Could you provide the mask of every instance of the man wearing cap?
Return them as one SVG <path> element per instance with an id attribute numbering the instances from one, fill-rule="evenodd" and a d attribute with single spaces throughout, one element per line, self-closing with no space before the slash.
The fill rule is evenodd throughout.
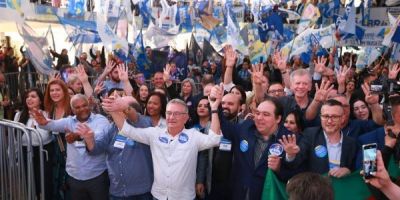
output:
<path id="1" fill-rule="evenodd" d="M 120 134 L 133 140 L 150 146 L 153 163 L 154 178 L 154 182 L 152 186 L 151 192 L 155 199 L 164 200 L 195 199 L 196 163 L 198 152 L 207 149 L 218 146 L 221 138 L 219 120 L 217 113 L 212 113 L 210 130 L 208 136 L 194 129 L 185 129 L 185 122 L 189 119 L 188 110 L 186 103 L 178 99 L 173 99 L 167 104 L 166 113 L 167 128 L 160 128 L 156 127 L 146 128 L 137 128 L 127 123 L 124 117 L 120 112 L 109 112 L 113 118 L 115 123 L 120 130 Z M 211 108 L 216 109 L 220 100 L 211 103 Z"/>
<path id="2" fill-rule="evenodd" d="M 278 176 L 281 176 L 280 164 L 281 160 L 280 157 L 283 153 L 283 146 L 279 144 L 278 139 L 282 136 L 290 133 L 284 127 L 279 125 L 282 118 L 282 107 L 276 99 L 268 97 L 260 104 L 254 112 L 254 121 L 249 119 L 240 124 L 233 124 L 221 116 L 221 129 L 224 137 L 232 142 L 232 150 L 234 155 L 233 168 L 233 190 L 232 199 L 243 200 L 260 200 L 268 167 L 275 172 L 279 172 Z M 210 95 L 211 99 L 217 96 L 224 91 L 221 87 L 215 86 L 212 90 Z M 212 114 L 217 110 L 211 110 Z"/>

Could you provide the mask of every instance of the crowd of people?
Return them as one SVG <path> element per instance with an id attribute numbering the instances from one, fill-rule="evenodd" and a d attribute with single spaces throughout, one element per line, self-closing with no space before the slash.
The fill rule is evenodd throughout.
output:
<path id="1" fill-rule="evenodd" d="M 104 51 L 90 52 L 92 60 L 88 60 L 87 53 L 82 53 L 77 59 L 77 66 L 71 66 L 66 48 L 60 53 L 50 50 L 57 59 L 55 67 L 59 72 L 50 78 L 44 91 L 35 87 L 36 81 L 28 84 L 32 86 L 20 92 L 22 98 L 19 106 L 10 106 L 10 99 L 18 97 L 18 92 L 10 97 L 12 86 L 5 81 L 10 72 L 20 72 L 15 78 L 29 82 L 37 78 L 28 74 L 34 70 L 34 66 L 25 71 L 30 59 L 25 57 L 19 65 L 11 47 L 1 50 L 0 59 L 3 73 L 0 74 L 0 113 L 2 118 L 13 119 L 39 131 L 42 137 L 43 147 L 50 153 L 44 163 L 45 173 L 45 194 L 40 194 L 40 187 L 37 183 L 37 195 L 43 195 L 47 199 L 170 199 L 222 199 L 255 200 L 261 199 L 266 173 L 274 173 L 283 182 L 289 181 L 287 191 L 295 199 L 315 199 L 333 199 L 333 192 L 328 188 L 324 195 L 310 186 L 314 181 L 329 185 L 320 175 L 325 174 L 340 178 L 362 168 L 362 144 L 376 143 L 378 147 L 376 175 L 367 181 L 374 196 L 378 199 L 399 199 L 399 188 L 391 180 L 385 169 L 392 157 L 399 163 L 400 156 L 398 137 L 400 130 L 400 97 L 395 92 L 389 93 L 371 91 L 371 86 L 378 82 L 382 85 L 391 84 L 390 80 L 398 80 L 399 64 L 389 64 L 386 57 L 381 58 L 361 72 L 355 72 L 356 54 L 345 53 L 339 57 L 340 69 L 334 70 L 334 52 L 324 57 L 313 56 L 310 63 L 303 63 L 300 57 L 294 57 L 288 61 L 278 50 L 265 62 L 252 65 L 247 57 L 240 62 L 237 53 L 229 44 L 223 48 L 224 57 L 220 64 L 204 60 L 201 66 L 189 66 L 188 77 L 176 78 L 176 64 L 169 61 L 164 70 L 153 73 L 150 82 L 146 82 L 143 72 L 136 70 L 134 61 L 126 65 L 113 55 L 106 57 Z M 35 155 L 40 154 L 38 137 L 32 140 Z M 35 161 L 35 171 L 39 174 L 39 163 Z M 151 49 L 147 48 L 147 56 L 151 56 Z"/>

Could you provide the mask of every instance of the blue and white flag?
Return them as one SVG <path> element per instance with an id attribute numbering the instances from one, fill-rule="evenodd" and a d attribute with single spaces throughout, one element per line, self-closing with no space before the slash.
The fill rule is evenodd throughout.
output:
<path id="1" fill-rule="evenodd" d="M 372 47 L 366 47 L 362 52 L 358 54 L 356 65 L 357 71 L 360 71 L 366 67 L 370 66 L 381 54 L 381 52 L 376 49 L 378 48 Z"/>
<path id="2" fill-rule="evenodd" d="M 17 28 L 19 32 L 19 33 L 24 40 L 25 45 L 27 46 L 26 51 L 30 60 L 38 72 L 48 75 L 52 74 L 54 71 L 52 67 L 53 63 L 52 62 L 52 58 L 49 51 L 49 47 L 46 38 L 41 39 L 37 39 L 39 38 L 36 33 L 30 26 L 25 23 L 23 24 L 17 24 Z"/>
<path id="3" fill-rule="evenodd" d="M 304 31 L 313 25 L 314 25 L 320 16 L 319 10 L 317 7 L 310 3 L 308 3 L 305 7 L 302 13 L 299 24 L 298 23 L 297 34 L 303 33 L 302 32 Z"/>
<path id="4" fill-rule="evenodd" d="M 238 27 L 234 22 L 232 19 L 232 17 L 230 14 L 230 12 L 228 12 L 227 19 L 228 20 L 227 27 L 227 41 L 229 41 L 233 48 L 239 50 L 241 53 L 246 54 L 247 54 L 248 50 L 245 46 L 243 41 L 240 35 L 240 31 Z"/>
<path id="5" fill-rule="evenodd" d="M 178 9 L 177 8 L 177 4 L 175 4 L 171 6 L 168 4 L 167 0 L 160 0 L 162 8 L 159 19 L 158 20 L 158 27 L 170 33 L 171 34 L 178 34 L 179 32 L 179 27 L 176 23 L 175 17 L 176 19 Z"/>
<path id="6" fill-rule="evenodd" d="M 147 79 L 151 77 L 152 72 L 150 67 L 151 65 L 149 61 L 146 57 L 145 50 L 143 42 L 143 36 L 142 31 L 140 31 L 136 38 L 134 43 L 132 44 L 130 44 L 130 54 L 134 56 L 136 60 L 138 70 L 143 73 L 146 78 Z"/>
<path id="7" fill-rule="evenodd" d="M 338 29 L 341 33 L 345 33 L 355 35 L 356 33 L 356 9 L 354 5 L 354 1 L 352 1 L 346 6 L 345 13 L 343 16 L 344 17 L 338 17 L 336 24 L 337 24 Z"/>
<path id="8" fill-rule="evenodd" d="M 104 19 L 104 15 L 97 13 L 97 30 L 104 45 L 108 50 L 109 51 L 116 51 L 121 53 L 125 55 L 128 55 L 129 49 L 127 40 L 125 38 L 121 38 L 116 35 L 109 26 Z"/>
<path id="9" fill-rule="evenodd" d="M 189 6 L 187 5 L 182 5 L 178 7 L 178 11 L 176 15 L 176 24 L 180 25 L 180 30 L 178 30 L 182 33 L 191 32 L 193 28 L 193 26 L 191 16 L 189 13 Z"/>
<path id="10" fill-rule="evenodd" d="M 390 22 L 391 20 L 390 28 L 384 32 L 386 33 L 382 42 L 382 45 L 389 47 L 391 44 L 392 39 L 395 33 L 399 27 L 398 26 L 400 23 L 400 14 L 394 23 L 393 22 L 393 17 L 389 12 L 389 19 L 391 19 Z"/>

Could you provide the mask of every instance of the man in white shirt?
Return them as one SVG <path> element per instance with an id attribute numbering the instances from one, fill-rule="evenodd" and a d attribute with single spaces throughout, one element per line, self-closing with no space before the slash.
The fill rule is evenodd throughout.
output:
<path id="1" fill-rule="evenodd" d="M 220 98 L 211 103 L 212 112 L 211 127 L 208 135 L 203 134 L 194 129 L 184 129 L 185 122 L 189 119 L 188 110 L 186 103 L 178 99 L 173 99 L 167 104 L 166 113 L 167 128 L 152 127 L 148 128 L 136 128 L 125 122 L 124 117 L 121 112 L 109 112 L 120 130 L 120 134 L 141 143 L 148 144 L 151 150 L 154 170 L 154 181 L 151 192 L 156 199 L 163 200 L 191 200 L 195 199 L 195 190 L 196 168 L 198 152 L 207 149 L 218 146 L 221 138 L 220 127 L 217 110 L 219 104 Z M 110 101 L 106 100 L 102 107 L 106 110 L 111 111 L 107 106 L 117 105 L 116 101 Z"/>

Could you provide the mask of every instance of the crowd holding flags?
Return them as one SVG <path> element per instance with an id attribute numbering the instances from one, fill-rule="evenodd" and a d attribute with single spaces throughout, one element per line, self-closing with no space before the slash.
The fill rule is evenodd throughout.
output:
<path id="1" fill-rule="evenodd" d="M 174 45 L 171 41 L 180 36 L 181 33 L 192 32 L 197 43 L 203 44 L 204 39 L 208 41 L 218 53 L 227 42 L 244 55 L 250 55 L 250 59 L 255 60 L 259 59 L 259 53 L 277 49 L 281 49 L 290 58 L 297 55 L 309 54 L 311 49 L 306 46 L 312 46 L 312 38 L 316 39 L 321 47 L 327 49 L 334 46 L 339 47 L 350 43 L 346 41 L 355 40 L 357 44 L 365 47 L 374 46 L 364 40 L 364 35 L 369 35 L 366 40 L 371 39 L 371 32 L 379 30 L 372 38 L 384 40 L 381 45 L 389 47 L 394 43 L 400 42 L 400 31 L 398 31 L 398 20 L 385 29 L 385 27 L 367 27 L 364 22 L 370 19 L 370 1 L 364 1 L 360 7 L 362 12 L 358 12 L 353 1 L 344 6 L 344 12 L 339 12 L 340 1 L 334 0 L 316 5 L 309 3 L 303 4 L 299 14 L 282 6 L 287 2 L 278 2 L 266 0 L 255 0 L 249 3 L 240 1 L 236 2 L 228 0 L 223 2 L 207 0 L 195 0 L 189 3 L 181 2 L 177 3 L 161 0 L 159 5 L 149 0 L 141 0 L 95 1 L 95 13 L 89 10 L 85 0 L 69 0 L 66 9 L 34 4 L 24 0 L 0 0 L 0 6 L 9 11 L 13 10 L 20 14 L 22 9 L 26 14 L 19 17 L 23 20 L 44 20 L 43 15 L 54 16 L 59 23 L 63 25 L 68 36 L 67 40 L 77 49 L 86 43 L 95 43 L 102 42 L 110 52 L 116 52 L 125 59 L 129 58 L 130 47 L 142 48 L 132 44 L 138 37 L 143 38 L 143 45 L 158 48 Z M 0 14 L 4 20 L 8 18 L 5 11 Z M 340 37 L 328 37 L 328 34 L 337 35 Z M 293 25 L 293 20 L 298 22 Z M 201 62 L 194 59 L 196 63 Z"/>

